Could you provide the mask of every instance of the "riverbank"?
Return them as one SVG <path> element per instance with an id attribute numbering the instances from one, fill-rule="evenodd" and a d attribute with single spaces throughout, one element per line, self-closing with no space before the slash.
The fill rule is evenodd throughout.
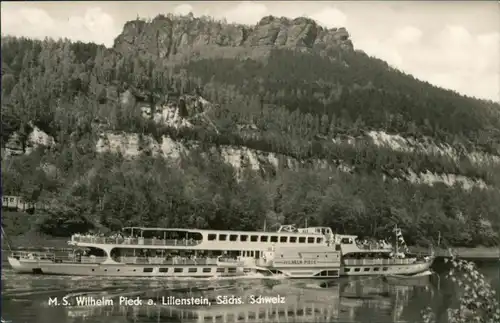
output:
<path id="1" fill-rule="evenodd" d="M 463 259 L 472 260 L 479 260 L 500 259 L 500 247 L 485 247 L 481 246 L 475 247 L 455 247 L 451 246 L 450 249 L 435 248 L 434 251 L 436 257 L 442 257 L 446 258 L 451 257 L 450 252 L 451 248 L 452 253 L 459 258 Z M 426 254 L 429 253 L 429 249 L 420 247 L 409 247 L 410 251 L 417 253 L 422 253 Z"/>
<path id="2" fill-rule="evenodd" d="M 7 240 L 2 237 L 2 250 L 7 250 L 10 248 L 14 249 L 25 248 L 42 248 L 46 247 L 51 248 L 68 248 L 68 238 L 53 237 L 33 232 L 29 232 L 23 235 L 15 236 L 9 236 Z"/>

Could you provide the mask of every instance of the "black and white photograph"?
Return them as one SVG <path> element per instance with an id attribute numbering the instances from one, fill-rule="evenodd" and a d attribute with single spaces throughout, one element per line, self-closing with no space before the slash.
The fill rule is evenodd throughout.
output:
<path id="1" fill-rule="evenodd" d="M 224 323 L 251 322 L 500 323 L 500 4 L 495 1 L 5 1 L 1 2 L 1 323 Z"/>

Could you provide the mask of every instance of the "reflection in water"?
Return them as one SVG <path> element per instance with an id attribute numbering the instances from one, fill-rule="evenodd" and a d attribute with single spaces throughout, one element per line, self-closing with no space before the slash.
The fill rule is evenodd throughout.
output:
<path id="1" fill-rule="evenodd" d="M 146 279 L 137 280 L 114 278 L 42 276 L 18 275 L 6 270 L 1 273 L 4 286 L 2 298 L 4 318 L 16 322 L 45 323 L 101 322 L 112 323 L 139 322 L 342 322 L 376 321 L 395 322 L 419 320 L 419 310 L 427 304 L 415 302 L 409 303 L 409 299 L 430 300 L 432 289 L 428 279 L 417 286 L 410 286 L 389 284 L 379 277 L 340 279 L 333 281 L 309 280 L 272 280 L 259 278 L 238 280 L 186 280 L 182 281 Z M 74 303 L 77 296 L 107 297 L 115 300 L 113 306 L 88 306 L 58 307 L 48 305 L 48 297 L 61 297 L 70 295 L 69 301 Z M 211 301 L 212 306 L 168 306 L 160 304 L 162 299 L 170 296 L 182 298 L 191 297 L 205 297 Z M 117 301 L 119 296 L 138 297 L 155 300 L 156 305 L 130 306 L 120 306 Z M 284 303 L 272 304 L 251 304 L 252 295 L 266 297 L 280 296 L 285 298 Z M 240 297 L 244 304 L 217 304 L 217 296 Z"/>

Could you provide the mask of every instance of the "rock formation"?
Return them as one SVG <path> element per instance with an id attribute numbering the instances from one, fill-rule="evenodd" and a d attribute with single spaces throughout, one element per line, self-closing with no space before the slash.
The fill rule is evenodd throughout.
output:
<path id="1" fill-rule="evenodd" d="M 272 16 L 263 17 L 255 26 L 249 26 L 225 23 L 204 17 L 196 18 L 191 15 L 179 17 L 159 15 L 149 22 L 142 20 L 129 21 L 125 25 L 123 31 L 115 40 L 114 48 L 119 51 L 136 50 L 163 58 L 169 57 L 176 54 L 206 46 L 225 47 L 252 47 L 271 46 L 310 49 L 316 48 L 325 49 L 338 47 L 348 50 L 354 49 L 346 28 L 338 28 L 328 29 L 320 26 L 312 19 L 301 17 L 295 19 L 279 18 Z"/>

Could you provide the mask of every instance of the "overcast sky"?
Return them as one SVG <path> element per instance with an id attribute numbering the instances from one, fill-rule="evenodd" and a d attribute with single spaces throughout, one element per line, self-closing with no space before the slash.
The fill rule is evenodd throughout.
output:
<path id="1" fill-rule="evenodd" d="M 191 11 L 195 16 L 208 15 L 218 18 L 224 17 L 230 22 L 254 24 L 262 17 L 270 14 L 289 17 L 308 16 L 328 27 L 346 27 L 352 38 L 355 48 L 382 59 L 402 70 L 430 83 L 468 95 L 500 102 L 500 6 L 498 1 L 457 1 L 435 2 L 429 1 L 413 2 L 371 1 L 329 2 L 325 1 L 241 2 L 232 1 L 166 2 L 129 1 L 103 2 L 96 1 L 90 2 L 25 2 L 1 2 L 1 20 L 2 34 L 40 38 L 49 37 L 66 37 L 73 40 L 90 41 L 111 46 L 115 37 L 120 33 L 125 22 L 138 17 L 153 17 L 160 13 L 179 13 L 186 14 Z"/>

